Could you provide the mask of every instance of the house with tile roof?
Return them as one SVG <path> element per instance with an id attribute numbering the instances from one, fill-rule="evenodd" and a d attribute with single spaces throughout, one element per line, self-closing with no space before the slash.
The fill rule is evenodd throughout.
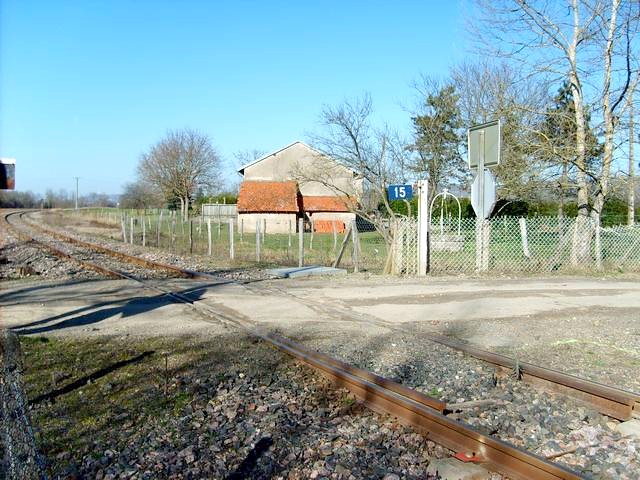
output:
<path id="1" fill-rule="evenodd" d="M 353 171 L 328 158 L 302 142 L 298 141 L 241 167 L 238 171 L 243 177 L 238 198 L 238 220 L 245 232 L 255 232 L 257 223 L 268 232 L 275 233 L 296 232 L 299 218 L 304 218 L 307 229 L 313 226 L 315 231 L 331 232 L 335 227 L 340 232 L 354 219 L 353 206 L 361 196 L 362 184 Z"/>

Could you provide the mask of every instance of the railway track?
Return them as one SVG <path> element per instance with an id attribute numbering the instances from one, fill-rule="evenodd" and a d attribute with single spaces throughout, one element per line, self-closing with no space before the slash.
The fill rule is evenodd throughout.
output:
<path id="1" fill-rule="evenodd" d="M 446 416 L 447 404 L 441 401 L 397 383 L 309 349 L 282 336 L 267 332 L 260 326 L 228 313 L 218 311 L 202 302 L 194 301 L 187 296 L 150 283 L 147 277 L 141 278 L 123 268 L 114 269 L 91 262 L 83 255 L 81 259 L 66 250 L 43 243 L 47 248 L 79 263 L 87 268 L 98 269 L 111 277 L 133 280 L 139 283 L 145 288 L 167 295 L 180 302 L 191 305 L 194 309 L 205 315 L 206 321 L 221 323 L 245 330 L 320 372 L 338 386 L 347 388 L 373 410 L 393 415 L 403 423 L 411 425 L 424 433 L 427 437 L 464 457 L 470 457 L 492 470 L 500 472 L 514 478 L 566 479 L 582 478 L 577 472 L 482 433 Z M 44 231 L 58 242 L 71 243 L 107 256 L 117 257 L 122 262 L 134 262 L 140 265 L 140 259 L 72 238 L 57 232 L 52 232 L 39 226 L 29 227 Z M 179 276 L 210 279 L 214 277 L 149 261 L 143 260 L 144 269 L 158 269 Z M 10 224 L 10 214 L 4 218 Z M 31 236 L 23 231 L 22 236 Z"/>
<path id="2" fill-rule="evenodd" d="M 508 375 L 517 369 L 521 380 L 538 388 L 569 397 L 586 406 L 604 415 L 623 421 L 640 416 L 640 394 L 578 377 L 555 370 L 542 367 L 502 355 L 489 352 L 446 336 L 433 334 L 428 336 L 429 340 L 461 352 L 495 367 L 500 374 Z M 266 287 L 274 294 L 292 297 L 297 301 L 317 311 L 330 311 L 337 316 L 351 319 L 355 322 L 371 324 L 407 334 L 411 333 L 400 325 L 373 319 L 369 317 L 335 305 L 328 306 L 320 302 L 294 295 L 280 288 L 274 287 Z M 264 293 L 265 287 L 261 286 L 259 291 L 248 284 L 247 288 L 255 293 Z"/>

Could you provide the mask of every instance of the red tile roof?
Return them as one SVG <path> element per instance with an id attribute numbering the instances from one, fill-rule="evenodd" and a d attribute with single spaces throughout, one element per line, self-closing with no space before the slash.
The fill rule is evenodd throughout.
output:
<path id="1" fill-rule="evenodd" d="M 237 203 L 237 209 L 239 213 L 296 213 L 299 211 L 298 192 L 297 182 L 293 181 L 276 182 L 270 181 L 243 181 L 240 186 L 239 196 Z"/>
<path id="2" fill-rule="evenodd" d="M 353 202 L 348 197 L 332 196 L 303 196 L 302 202 L 304 211 L 309 212 L 350 212 L 348 205 Z"/>

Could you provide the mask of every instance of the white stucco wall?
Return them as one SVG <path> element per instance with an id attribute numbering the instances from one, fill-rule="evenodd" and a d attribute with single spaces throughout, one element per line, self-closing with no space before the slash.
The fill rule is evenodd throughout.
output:
<path id="1" fill-rule="evenodd" d="M 266 224 L 266 234 L 273 233 L 289 233 L 290 224 L 292 233 L 296 233 L 296 214 L 280 213 L 242 213 L 238 215 L 237 226 L 239 232 L 242 227 L 244 233 L 255 233 L 256 229 L 256 224 L 259 220 L 263 233 Z"/>
<path id="2" fill-rule="evenodd" d="M 254 164 L 244 168 L 244 179 L 251 181 L 277 181 L 296 180 L 299 184 L 300 192 L 305 196 L 332 196 L 337 194 L 335 189 L 328 187 L 325 183 L 333 185 L 341 191 L 360 197 L 362 189 L 362 181 L 354 179 L 353 172 L 333 161 L 321 156 L 316 152 L 301 142 L 297 142 L 289 147 Z M 320 178 L 321 182 L 311 180 Z"/>

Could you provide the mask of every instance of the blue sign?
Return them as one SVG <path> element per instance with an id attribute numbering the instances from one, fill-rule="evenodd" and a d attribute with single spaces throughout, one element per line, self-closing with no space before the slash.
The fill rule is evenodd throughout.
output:
<path id="1" fill-rule="evenodd" d="M 409 200 L 413 197 L 412 185 L 407 184 L 405 185 L 390 185 L 387 190 L 388 192 L 388 198 L 390 201 L 397 200 Z"/>

